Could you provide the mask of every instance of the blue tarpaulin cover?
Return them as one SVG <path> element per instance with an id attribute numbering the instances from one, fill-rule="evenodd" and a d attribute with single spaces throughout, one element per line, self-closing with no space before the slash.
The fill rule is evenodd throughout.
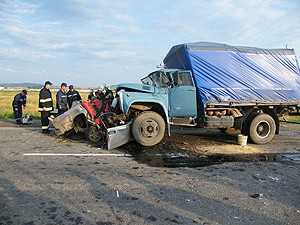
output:
<path id="1" fill-rule="evenodd" d="M 265 49 L 249 47 L 239 47 L 222 44 L 206 42 L 196 42 L 198 43 L 183 44 L 177 45 L 171 48 L 164 60 L 164 64 L 169 68 L 178 69 L 191 70 L 193 75 L 198 95 L 204 104 L 209 103 L 247 103 L 252 102 L 261 103 L 278 102 L 276 103 L 289 102 L 300 102 L 300 76 L 299 67 L 295 53 L 293 49 Z"/>

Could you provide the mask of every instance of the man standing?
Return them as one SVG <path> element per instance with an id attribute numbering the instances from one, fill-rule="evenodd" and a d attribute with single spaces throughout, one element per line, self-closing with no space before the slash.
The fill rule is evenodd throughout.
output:
<path id="1" fill-rule="evenodd" d="M 50 89 L 50 88 L 52 84 L 50 81 L 46 81 L 45 84 L 45 85 L 41 90 L 39 94 L 39 110 L 41 113 L 41 119 L 42 129 L 43 133 L 49 133 L 49 122 L 48 118 L 50 115 L 50 111 L 54 110 L 53 109 L 53 104 L 52 95 Z"/>
<path id="2" fill-rule="evenodd" d="M 16 95 L 15 95 L 14 99 L 12 103 L 14 114 L 15 119 L 17 124 L 22 124 L 22 105 L 25 110 L 26 106 L 26 100 L 27 90 L 22 90 L 22 92 Z"/>
<path id="3" fill-rule="evenodd" d="M 113 93 L 108 87 L 109 86 L 105 86 L 104 91 L 105 89 L 105 94 L 103 100 L 103 104 L 100 110 L 101 112 L 105 112 L 106 106 L 108 104 L 110 108 L 112 103 L 112 102 L 114 98 Z"/>
<path id="4" fill-rule="evenodd" d="M 104 90 L 105 88 L 105 96 L 104 97 L 105 101 L 109 103 L 110 106 L 114 98 L 113 93 L 108 87 L 109 86 L 105 86 Z"/>
<path id="5" fill-rule="evenodd" d="M 72 107 L 72 103 L 75 101 L 81 101 L 82 99 L 78 91 L 75 90 L 73 85 L 70 85 L 69 88 L 69 92 L 68 90 L 67 97 L 68 101 L 69 109 Z"/>
<path id="6" fill-rule="evenodd" d="M 91 88 L 90 94 L 88 96 L 88 101 L 92 102 L 95 98 L 94 90 L 92 89 Z"/>
<path id="7" fill-rule="evenodd" d="M 102 90 L 100 88 L 96 93 L 96 98 L 101 101 L 103 102 L 104 98 L 104 94 Z"/>
<path id="8" fill-rule="evenodd" d="M 57 92 L 56 97 L 56 107 L 58 110 L 58 115 L 60 115 L 67 111 L 68 109 L 67 103 L 68 105 L 68 103 L 66 91 L 67 85 L 66 83 L 62 83 L 61 85 L 61 89 Z"/>

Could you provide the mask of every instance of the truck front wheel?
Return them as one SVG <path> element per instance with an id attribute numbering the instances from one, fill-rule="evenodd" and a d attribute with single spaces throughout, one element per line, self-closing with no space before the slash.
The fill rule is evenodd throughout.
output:
<path id="1" fill-rule="evenodd" d="M 251 141 L 257 144 L 265 144 L 272 140 L 275 134 L 276 129 L 276 125 L 274 120 L 270 115 L 266 114 L 259 114 L 253 118 L 250 122 L 249 131 L 249 137 Z"/>
<path id="2" fill-rule="evenodd" d="M 165 122 L 161 116 L 157 113 L 152 111 L 146 111 L 141 113 L 134 119 L 132 127 L 132 134 L 135 140 L 140 144 L 144 146 L 153 146 L 157 144 L 163 139 L 165 132 Z"/>

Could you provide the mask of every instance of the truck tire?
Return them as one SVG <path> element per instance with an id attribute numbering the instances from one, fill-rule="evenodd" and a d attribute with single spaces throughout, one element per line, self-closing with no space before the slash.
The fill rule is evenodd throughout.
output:
<path id="1" fill-rule="evenodd" d="M 270 115 L 266 114 L 262 113 L 264 114 L 258 114 L 250 121 L 249 122 L 249 128 L 248 132 L 250 140 L 256 144 L 265 144 L 271 141 L 273 138 L 275 134 L 276 129 L 276 125 L 274 120 Z"/>
<path id="2" fill-rule="evenodd" d="M 228 128 L 218 128 L 222 133 L 226 133 L 226 132 Z"/>
<path id="3" fill-rule="evenodd" d="M 134 139 L 140 144 L 144 146 L 153 146 L 157 144 L 163 139 L 165 132 L 165 122 L 161 116 L 157 113 L 152 111 L 146 111 L 141 113 L 134 119 L 132 127 L 132 134 Z"/>

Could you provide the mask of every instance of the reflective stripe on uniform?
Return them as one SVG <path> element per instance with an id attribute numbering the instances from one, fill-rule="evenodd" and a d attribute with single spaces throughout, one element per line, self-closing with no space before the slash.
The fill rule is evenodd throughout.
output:
<path id="1" fill-rule="evenodd" d="M 52 107 L 49 107 L 48 109 L 47 107 L 45 111 L 52 111 Z M 43 108 L 39 108 L 38 111 L 44 111 Z"/>
<path id="2" fill-rule="evenodd" d="M 43 130 L 48 129 L 49 129 L 49 125 L 47 126 L 42 126 L 42 128 Z"/>
<path id="3" fill-rule="evenodd" d="M 47 98 L 45 99 L 40 99 L 41 104 L 42 103 L 51 102 L 52 100 L 52 98 Z"/>

